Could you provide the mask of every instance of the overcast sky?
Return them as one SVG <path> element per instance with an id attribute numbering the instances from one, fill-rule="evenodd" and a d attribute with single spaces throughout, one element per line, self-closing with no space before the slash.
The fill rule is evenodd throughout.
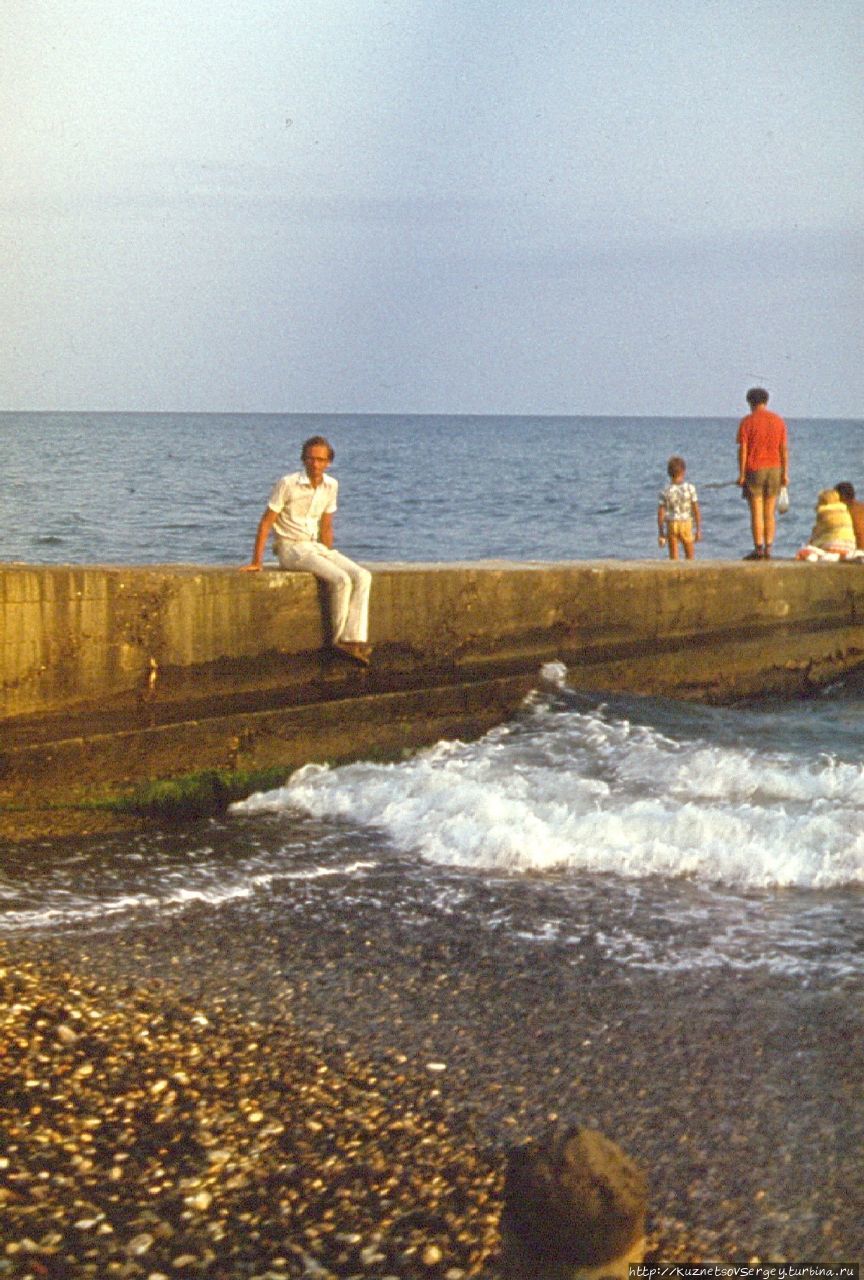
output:
<path id="1" fill-rule="evenodd" d="M 1 86 L 0 233 L 4 259 L 0 409 L 739 415 L 746 386 L 764 382 L 786 416 L 864 416 L 862 200 L 864 0 L 123 0 L 5 0 Z"/>

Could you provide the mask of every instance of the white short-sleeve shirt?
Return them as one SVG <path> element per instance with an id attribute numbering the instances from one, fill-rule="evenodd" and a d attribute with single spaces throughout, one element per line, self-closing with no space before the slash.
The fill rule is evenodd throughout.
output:
<path id="1" fill-rule="evenodd" d="M 282 477 L 273 488 L 268 503 L 269 508 L 278 513 L 273 529 L 276 537 L 292 542 L 318 540 L 321 516 L 337 511 L 338 482 L 325 474 L 320 485 L 314 488 L 303 470 Z"/>

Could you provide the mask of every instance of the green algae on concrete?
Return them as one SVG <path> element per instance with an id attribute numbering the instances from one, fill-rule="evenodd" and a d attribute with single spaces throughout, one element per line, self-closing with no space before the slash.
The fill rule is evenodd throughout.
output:
<path id="1" fill-rule="evenodd" d="M 122 813 L 173 821 L 215 816 L 226 811 L 229 805 L 245 798 L 254 792 L 276 789 L 286 782 L 286 770 L 280 767 L 260 770 L 236 771 L 211 769 L 170 779 L 162 779 L 141 783 L 128 793 L 100 802 L 100 806 Z"/>

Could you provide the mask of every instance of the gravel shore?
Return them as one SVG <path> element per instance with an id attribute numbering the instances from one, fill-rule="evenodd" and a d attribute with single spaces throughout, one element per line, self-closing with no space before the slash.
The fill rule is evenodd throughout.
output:
<path id="1" fill-rule="evenodd" d="M 826 993 L 802 991 L 794 981 L 725 971 L 670 977 L 628 971 L 545 947 L 529 952 L 512 940 L 445 925 L 421 933 L 346 909 L 314 925 L 275 906 L 265 920 L 230 907 L 215 915 L 198 907 L 155 925 L 18 940 L 0 949 L 3 977 L 0 1091 L 5 1138 L 0 1277 L 237 1277 L 494 1277 L 505 1149 L 557 1119 L 599 1128 L 642 1164 L 650 1177 L 650 1256 L 674 1261 L 857 1262 L 864 1218 L 862 1084 L 864 1063 L 860 985 Z"/>

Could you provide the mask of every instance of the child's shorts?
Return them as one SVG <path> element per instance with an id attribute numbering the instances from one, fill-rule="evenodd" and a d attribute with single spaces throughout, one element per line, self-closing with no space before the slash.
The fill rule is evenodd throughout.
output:
<path id="1" fill-rule="evenodd" d="M 694 540 L 692 521 L 690 518 L 672 520 L 667 523 L 667 537 L 674 538 L 686 543 L 693 542 Z"/>

